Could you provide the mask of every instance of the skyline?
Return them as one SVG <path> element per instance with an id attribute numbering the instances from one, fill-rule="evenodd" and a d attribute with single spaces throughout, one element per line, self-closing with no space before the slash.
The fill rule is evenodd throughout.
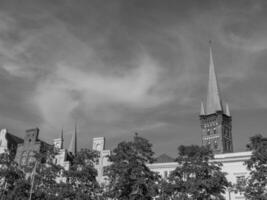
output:
<path id="1" fill-rule="evenodd" d="M 267 94 L 264 86 L 267 84 L 266 72 L 267 32 L 266 18 L 267 8 L 265 1 L 237 1 L 231 2 L 222 0 L 212 1 L 153 1 L 116 1 L 102 3 L 94 0 L 76 2 L 69 0 L 49 1 L 34 0 L 23 3 L 19 1 L 0 1 L 0 85 L 1 89 L 0 104 L 0 126 L 23 138 L 26 129 L 40 127 L 40 138 L 49 141 L 59 136 L 63 127 L 65 134 L 65 145 L 67 149 L 76 121 L 78 125 L 78 147 L 91 147 L 93 137 L 106 137 L 107 148 L 112 148 L 120 141 L 129 139 L 137 132 L 152 142 L 154 151 L 158 154 L 165 153 L 175 157 L 179 144 L 201 144 L 201 132 L 199 119 L 200 103 L 206 100 L 209 62 L 209 40 L 212 40 L 213 55 L 218 82 L 223 102 L 228 103 L 233 117 L 233 139 L 235 151 L 244 150 L 250 136 L 259 133 L 266 134 Z"/>

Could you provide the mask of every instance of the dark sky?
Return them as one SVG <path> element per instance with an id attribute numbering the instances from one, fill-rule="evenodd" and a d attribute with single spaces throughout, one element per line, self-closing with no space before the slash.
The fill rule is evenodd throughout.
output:
<path id="1" fill-rule="evenodd" d="M 267 6 L 265 0 L 260 1 L 186 0 L 120 0 L 105 1 L 97 0 L 26 0 L 8 1 L 1 0 L 0 8 L 0 126 L 19 136 L 23 137 L 26 129 L 38 126 L 41 130 L 40 137 L 48 142 L 58 137 L 63 126 L 67 147 L 77 120 L 79 136 L 78 141 L 80 147 L 91 147 L 92 137 L 106 136 L 108 148 L 113 148 L 119 141 L 131 139 L 135 132 L 148 139 L 154 144 L 154 150 L 157 154 L 167 153 L 175 157 L 178 145 L 201 144 L 201 132 L 198 118 L 201 100 L 205 100 L 207 91 L 209 56 L 209 40 L 212 40 L 214 59 L 223 101 L 229 103 L 233 120 L 234 147 L 236 151 L 244 150 L 250 136 L 257 133 L 266 134 L 267 104 L 267 94 L 266 90 L 267 80 Z"/>

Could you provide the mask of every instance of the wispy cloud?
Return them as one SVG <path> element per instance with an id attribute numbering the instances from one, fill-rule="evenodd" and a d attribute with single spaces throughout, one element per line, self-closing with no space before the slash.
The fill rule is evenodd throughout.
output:
<path id="1" fill-rule="evenodd" d="M 37 104 L 42 112 L 45 119 L 56 124 L 58 123 L 58 119 L 65 119 L 72 118 L 71 114 L 81 103 L 84 108 L 84 112 L 94 112 L 104 106 L 112 105 L 116 104 L 128 106 L 135 108 L 143 108 L 154 107 L 169 100 L 171 96 L 163 95 L 156 89 L 159 82 L 159 77 L 161 70 L 156 63 L 147 56 L 141 58 L 137 67 L 129 71 L 111 75 L 105 75 L 97 73 L 86 73 L 74 67 L 67 66 L 62 63 L 58 64 L 57 70 L 45 80 L 39 83 L 35 98 Z M 110 116 L 112 121 L 115 116 Z"/>

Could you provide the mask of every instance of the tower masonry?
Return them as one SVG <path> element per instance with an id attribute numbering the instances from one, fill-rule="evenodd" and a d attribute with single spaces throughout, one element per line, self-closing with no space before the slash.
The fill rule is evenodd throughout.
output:
<path id="1" fill-rule="evenodd" d="M 233 152 L 232 131 L 232 118 L 230 114 L 230 109 L 227 103 L 224 109 L 220 95 L 219 87 L 217 81 L 216 73 L 215 72 L 212 51 L 210 47 L 210 54 L 209 73 L 208 90 L 206 102 L 206 108 L 202 101 L 201 105 L 200 116 L 200 121 L 202 133 L 202 145 L 206 145 L 210 147 L 215 154 L 222 153 Z"/>

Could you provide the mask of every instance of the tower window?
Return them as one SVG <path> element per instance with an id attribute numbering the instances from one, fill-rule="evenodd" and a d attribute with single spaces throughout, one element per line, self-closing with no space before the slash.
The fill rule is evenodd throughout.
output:
<path id="1" fill-rule="evenodd" d="M 214 142 L 214 149 L 218 149 L 218 144 L 216 140 Z"/>
<path id="2" fill-rule="evenodd" d="M 227 149 L 227 141 L 224 141 L 224 147 L 226 151 Z"/>
<path id="3" fill-rule="evenodd" d="M 216 128 L 213 129 L 215 135 L 217 133 L 216 130 Z"/>
<path id="4" fill-rule="evenodd" d="M 207 135 L 210 135 L 210 129 L 207 129 Z"/>
<path id="5" fill-rule="evenodd" d="M 211 147 L 211 143 L 208 139 L 207 146 L 209 149 Z"/>

